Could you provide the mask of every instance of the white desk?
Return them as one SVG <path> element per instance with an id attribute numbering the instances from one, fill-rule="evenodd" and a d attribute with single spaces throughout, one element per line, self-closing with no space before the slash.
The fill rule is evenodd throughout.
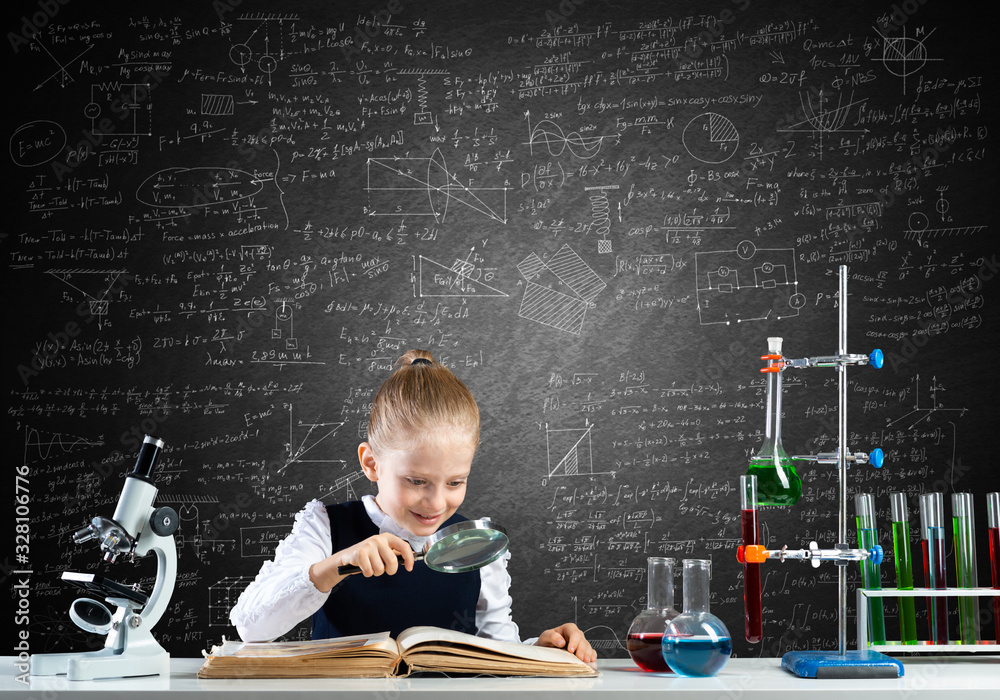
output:
<path id="1" fill-rule="evenodd" d="M 70 682 L 64 677 L 32 678 L 29 686 L 16 682 L 15 658 L 6 656 L 0 662 L 0 698 L 50 700 L 81 698 L 88 700 L 174 700 L 178 698 L 206 700 L 267 700 L 291 698 L 319 699 L 322 694 L 336 694 L 337 698 L 368 698 L 374 700 L 441 700 L 442 696 L 463 698 L 474 692 L 476 700 L 492 700 L 515 697 L 519 700 L 557 700 L 571 697 L 586 700 L 606 700 L 637 696 L 661 699 L 666 690 L 672 700 L 764 700 L 802 698 L 818 700 L 848 697 L 852 700 L 997 700 L 1000 696 L 1000 657 L 924 657 L 905 660 L 905 677 L 887 680 L 810 680 L 797 678 L 780 668 L 780 659 L 732 659 L 715 678 L 687 679 L 641 673 L 628 659 L 599 660 L 600 679 L 494 678 L 448 678 L 436 677 L 389 680 L 376 679 L 244 680 L 206 680 L 196 678 L 201 659 L 172 659 L 172 676 L 95 681 Z"/>

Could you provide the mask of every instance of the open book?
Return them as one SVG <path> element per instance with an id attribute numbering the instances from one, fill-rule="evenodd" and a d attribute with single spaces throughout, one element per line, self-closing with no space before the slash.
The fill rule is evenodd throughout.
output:
<path id="1" fill-rule="evenodd" d="M 394 640 L 386 633 L 299 642 L 251 643 L 227 641 L 211 650 L 197 676 L 203 678 L 301 678 L 324 677 L 400 677 L 423 671 L 511 676 L 594 677 L 598 672 L 565 650 L 492 640 L 442 628 L 423 626 L 406 629 Z"/>

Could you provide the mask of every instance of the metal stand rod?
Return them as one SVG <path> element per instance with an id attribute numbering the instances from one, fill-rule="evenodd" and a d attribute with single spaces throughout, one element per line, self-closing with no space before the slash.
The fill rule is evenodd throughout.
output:
<path id="1" fill-rule="evenodd" d="M 838 537 L 838 548 L 847 548 L 847 439 L 847 391 L 846 364 L 836 364 L 836 370 L 839 374 L 839 414 L 838 457 L 839 479 Z M 846 655 L 847 641 L 847 573 L 846 562 L 838 562 L 838 654 L 842 656 Z M 838 356 L 847 356 L 847 266 L 842 264 L 839 268 L 839 295 Z"/>

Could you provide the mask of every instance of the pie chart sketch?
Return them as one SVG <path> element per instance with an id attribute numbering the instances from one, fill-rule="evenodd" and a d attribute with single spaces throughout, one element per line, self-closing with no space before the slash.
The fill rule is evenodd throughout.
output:
<path id="1" fill-rule="evenodd" d="M 682 138 L 683 143 L 689 155 L 703 163 L 716 164 L 726 162 L 736 153 L 740 138 L 738 130 L 729 119 L 717 113 L 711 112 L 706 112 L 692 119 L 685 127 Z"/>

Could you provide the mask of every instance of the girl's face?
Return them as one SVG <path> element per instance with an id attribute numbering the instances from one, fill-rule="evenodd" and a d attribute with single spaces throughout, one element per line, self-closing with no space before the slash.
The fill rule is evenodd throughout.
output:
<path id="1" fill-rule="evenodd" d="M 376 458 L 368 443 L 362 443 L 358 450 L 362 467 L 369 479 L 376 482 L 378 491 L 376 501 L 380 508 L 398 524 L 417 536 L 430 536 L 454 514 L 464 501 L 467 482 L 476 448 L 468 439 L 460 440 L 448 434 L 421 441 L 413 448 L 406 451 L 393 451 Z"/>

